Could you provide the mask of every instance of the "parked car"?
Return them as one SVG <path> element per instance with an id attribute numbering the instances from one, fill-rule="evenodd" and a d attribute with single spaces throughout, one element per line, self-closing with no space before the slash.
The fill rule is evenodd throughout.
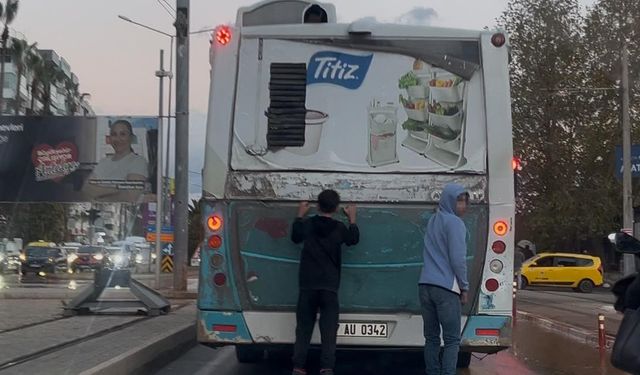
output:
<path id="1" fill-rule="evenodd" d="M 47 246 L 27 246 L 27 247 L 20 256 L 21 263 L 20 268 L 22 274 L 25 275 L 30 272 L 36 273 L 41 275 L 46 274 L 50 274 L 58 272 L 66 272 L 68 269 L 68 258 L 66 252 L 59 248 Z"/>
<path id="2" fill-rule="evenodd" d="M 103 246 L 92 246 L 86 245 L 79 248 L 76 254 L 72 254 L 68 257 L 71 263 L 71 269 L 73 272 L 77 272 L 85 270 L 94 270 L 103 268 L 110 265 L 109 254 Z"/>
<path id="3" fill-rule="evenodd" d="M 573 288 L 576 292 L 591 293 L 595 287 L 601 286 L 604 281 L 603 269 L 601 259 L 598 257 L 588 255 L 568 253 L 541 253 L 523 263 L 521 271 L 521 289 L 525 289 L 529 286 L 544 286 L 567 287 Z"/>

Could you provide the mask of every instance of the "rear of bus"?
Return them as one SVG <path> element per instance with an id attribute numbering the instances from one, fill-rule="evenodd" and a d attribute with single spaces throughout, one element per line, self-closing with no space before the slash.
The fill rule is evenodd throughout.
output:
<path id="1" fill-rule="evenodd" d="M 290 242 L 290 230 L 300 200 L 314 201 L 321 189 L 337 189 L 344 202 L 354 202 L 358 207 L 359 245 L 343 248 L 343 271 L 339 295 L 341 311 L 338 344 L 340 348 L 417 349 L 424 345 L 417 284 L 421 268 L 424 231 L 427 220 L 435 211 L 443 186 L 452 181 L 465 185 L 471 196 L 471 206 L 464 218 L 467 228 L 467 258 L 471 299 L 463 308 L 463 351 L 493 353 L 510 346 L 512 304 L 514 195 L 513 190 L 511 124 L 506 41 L 503 34 L 410 26 L 371 24 L 337 24 L 333 5 L 316 3 L 326 11 L 327 24 L 302 24 L 303 14 L 312 1 L 271 1 L 240 9 L 236 27 L 221 26 L 213 36 L 210 59 L 212 70 L 204 174 L 204 214 L 205 240 L 201 252 L 198 329 L 198 341 L 211 346 L 236 345 L 240 361 L 260 359 L 263 349 L 293 344 L 295 337 L 295 310 L 298 292 L 298 269 L 301 247 Z M 319 344 L 317 327 L 311 343 Z"/>

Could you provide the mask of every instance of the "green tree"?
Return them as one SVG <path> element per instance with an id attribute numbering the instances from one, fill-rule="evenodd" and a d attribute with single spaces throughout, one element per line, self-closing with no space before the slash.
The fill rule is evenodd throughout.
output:
<path id="1" fill-rule="evenodd" d="M 28 66 L 27 62 L 31 55 L 37 53 L 37 43 L 30 44 L 24 40 L 16 38 L 12 38 L 10 53 L 13 61 L 16 67 L 17 75 L 16 92 L 16 96 L 14 100 L 14 114 L 19 116 L 22 105 L 22 98 L 20 93 L 20 89 L 22 81 L 22 78 Z"/>
<path id="2" fill-rule="evenodd" d="M 579 206 L 584 204 L 580 199 L 581 165 L 584 149 L 577 134 L 584 131 L 583 107 L 584 101 L 579 93 L 569 92 L 566 88 L 582 87 L 585 82 L 582 51 L 582 18 L 577 0 L 512 0 L 498 22 L 509 32 L 512 47 L 510 68 L 514 142 L 514 153 L 522 158 L 524 167 L 518 197 L 518 214 L 528 236 L 541 246 L 575 248 L 584 227 L 575 219 Z"/>
<path id="3" fill-rule="evenodd" d="M 9 38 L 9 26 L 14 20 L 17 15 L 19 0 L 7 0 L 5 4 L 0 3 L 0 21 L 5 25 L 1 36 L 2 48 L 2 58 L 0 62 L 0 88 L 4 89 L 5 75 L 5 57 L 7 54 L 7 45 Z M 4 100 L 3 95 L 0 95 L 0 111 L 4 114 Z"/>
<path id="4" fill-rule="evenodd" d="M 22 238 L 27 242 L 42 240 L 54 242 L 62 242 L 65 238 L 65 234 L 67 231 L 64 205 L 57 203 L 16 203 L 14 204 L 4 204 L 1 209 L 2 213 L 7 219 L 7 223 L 3 234 L 8 237 L 17 237 Z"/>

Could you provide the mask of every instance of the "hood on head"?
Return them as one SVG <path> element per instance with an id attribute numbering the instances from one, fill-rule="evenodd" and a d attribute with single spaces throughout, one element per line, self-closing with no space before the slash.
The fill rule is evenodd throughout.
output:
<path id="1" fill-rule="evenodd" d="M 452 214 L 456 214 L 456 202 L 458 197 L 462 194 L 468 194 L 463 186 L 459 184 L 453 183 L 448 183 L 445 187 L 441 195 L 439 205 L 439 209 L 444 212 Z"/>

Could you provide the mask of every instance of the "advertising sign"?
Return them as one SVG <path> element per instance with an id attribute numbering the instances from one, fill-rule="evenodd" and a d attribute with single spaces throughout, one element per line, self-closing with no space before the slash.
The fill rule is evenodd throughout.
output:
<path id="1" fill-rule="evenodd" d="M 631 174 L 633 178 L 640 177 L 640 145 L 632 145 L 631 150 Z M 616 153 L 616 165 L 615 172 L 617 180 L 622 180 L 623 176 L 623 157 L 622 146 L 616 146 L 615 155 Z"/>
<path id="2" fill-rule="evenodd" d="M 262 56 L 258 60 L 250 58 L 240 59 L 233 138 L 232 168 L 236 170 L 299 170 L 386 173 L 406 172 L 421 173 L 452 171 L 486 172 L 486 127 L 482 73 L 478 58 L 478 45 L 449 43 L 408 45 L 405 41 L 385 40 L 384 44 L 349 48 L 331 40 L 318 43 L 267 39 L 259 43 L 248 41 L 241 46 L 241 56 Z"/>
<path id="3" fill-rule="evenodd" d="M 157 118 L 149 117 L 74 117 L 0 116 L 0 202 L 86 202 L 93 201 L 116 202 L 141 202 L 153 199 L 155 188 L 157 141 Z"/>

